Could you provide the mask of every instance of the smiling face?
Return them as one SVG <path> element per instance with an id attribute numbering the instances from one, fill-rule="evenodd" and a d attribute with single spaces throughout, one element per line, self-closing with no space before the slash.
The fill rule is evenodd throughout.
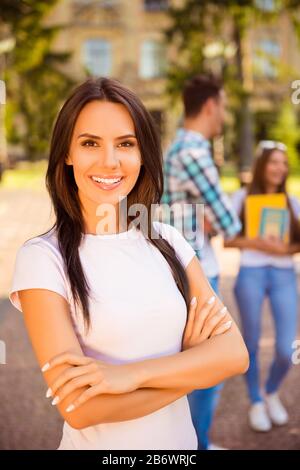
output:
<path id="1" fill-rule="evenodd" d="M 279 150 L 274 150 L 271 154 L 265 167 L 264 177 L 266 186 L 270 188 L 276 188 L 283 184 L 288 175 L 288 164 L 287 155 L 283 152 Z"/>
<path id="2" fill-rule="evenodd" d="M 121 198 L 128 195 L 134 187 L 139 175 L 141 166 L 141 155 L 135 134 L 134 123 L 127 109 L 122 104 L 104 101 L 93 101 L 84 106 L 80 113 L 76 122 L 66 163 L 73 166 L 74 176 L 78 189 L 79 198 L 86 212 L 96 211 L 99 204 L 109 204 L 117 206 Z"/>

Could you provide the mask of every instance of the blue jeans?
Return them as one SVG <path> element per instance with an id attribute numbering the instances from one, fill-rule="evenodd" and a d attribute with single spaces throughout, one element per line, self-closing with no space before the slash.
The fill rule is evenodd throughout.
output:
<path id="1" fill-rule="evenodd" d="M 264 298 L 268 297 L 270 301 L 272 314 L 275 326 L 276 338 L 275 355 L 268 376 L 265 387 L 267 393 L 272 393 L 277 391 L 288 371 L 291 364 L 292 348 L 292 343 L 296 336 L 297 326 L 297 281 L 295 272 L 293 268 L 277 268 L 270 266 L 262 267 L 241 267 L 237 279 L 234 290 L 241 318 L 243 336 L 250 355 L 250 367 L 245 375 L 249 396 L 252 403 L 262 401 L 262 395 L 260 389 L 260 383 L 258 357 L 259 341 L 261 334 L 261 326 L 262 306 Z"/>
<path id="2" fill-rule="evenodd" d="M 198 450 L 207 450 L 209 443 L 209 432 L 215 412 L 219 400 L 220 392 L 223 384 L 218 384 L 218 385 L 207 389 L 195 390 L 190 394 L 187 395 L 189 403 L 193 424 L 195 428 L 198 439 Z M 208 279 L 214 291 L 218 294 L 218 277 Z"/>

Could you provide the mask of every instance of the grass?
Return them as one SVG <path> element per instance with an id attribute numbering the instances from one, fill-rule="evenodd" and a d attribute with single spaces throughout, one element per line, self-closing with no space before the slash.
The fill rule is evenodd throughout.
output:
<path id="1" fill-rule="evenodd" d="M 35 162 L 19 162 L 14 169 L 9 169 L 4 172 L 2 181 L 0 184 L 0 188 L 15 189 L 26 189 L 41 190 L 45 185 L 45 176 L 47 165 L 47 161 L 45 160 Z"/>
<path id="2" fill-rule="evenodd" d="M 42 160 L 34 163 L 28 162 L 19 162 L 14 169 L 6 170 L 4 173 L 2 182 L 0 184 L 0 188 L 17 189 L 26 189 L 41 190 L 45 185 L 45 176 L 47 165 L 47 160 Z M 221 184 L 224 191 L 231 193 L 235 191 L 240 187 L 238 178 L 233 167 L 226 168 L 221 177 Z M 288 188 L 289 192 L 300 199 L 300 174 L 293 174 L 289 177 Z"/>
<path id="3" fill-rule="evenodd" d="M 224 191 L 228 193 L 231 193 L 239 189 L 240 187 L 239 181 L 237 177 L 233 176 L 222 176 L 221 179 L 221 184 Z M 300 175 L 291 175 L 288 180 L 288 192 L 293 195 L 299 198 L 300 201 Z"/>

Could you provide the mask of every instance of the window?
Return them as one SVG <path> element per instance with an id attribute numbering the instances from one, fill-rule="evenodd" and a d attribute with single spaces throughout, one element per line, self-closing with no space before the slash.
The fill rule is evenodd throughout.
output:
<path id="1" fill-rule="evenodd" d="M 266 12 L 273 12 L 278 9 L 280 5 L 278 4 L 281 3 L 277 0 L 255 0 L 255 3 L 256 7 Z"/>
<path id="2" fill-rule="evenodd" d="M 166 10 L 168 7 L 168 0 L 144 0 L 144 7 L 146 11 L 157 11 Z"/>
<path id="3" fill-rule="evenodd" d="M 101 39 L 90 39 L 84 42 L 84 64 L 87 69 L 91 75 L 98 76 L 108 76 L 111 74 L 112 66 L 112 59 L 111 42 Z"/>
<path id="4" fill-rule="evenodd" d="M 278 76 L 278 68 L 280 57 L 281 50 L 280 46 L 276 40 L 268 39 L 264 39 L 257 42 L 256 48 L 254 52 L 254 73 L 256 77 L 260 77 L 275 78 Z"/>
<path id="5" fill-rule="evenodd" d="M 154 78 L 163 76 L 165 71 L 166 66 L 165 55 L 165 47 L 160 42 L 152 40 L 147 40 L 142 43 L 141 47 L 141 51 L 140 66 L 139 74 L 141 78 L 146 79 Z"/>

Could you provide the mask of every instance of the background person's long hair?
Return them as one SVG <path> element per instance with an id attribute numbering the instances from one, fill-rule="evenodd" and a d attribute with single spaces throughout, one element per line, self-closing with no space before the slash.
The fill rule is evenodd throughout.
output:
<path id="1" fill-rule="evenodd" d="M 247 190 L 247 195 L 262 194 L 266 194 L 266 181 L 265 177 L 266 167 L 274 151 L 278 149 L 275 148 L 273 149 L 262 149 L 257 155 L 254 163 L 252 180 Z M 277 188 L 276 193 L 284 193 L 286 196 L 287 204 L 290 216 L 290 243 L 299 242 L 300 240 L 300 223 L 297 219 L 295 215 L 288 196 L 286 187 L 286 183 L 287 177 L 282 182 Z M 243 205 L 240 218 L 243 224 L 243 232 L 245 229 L 245 205 Z"/>
<path id="2" fill-rule="evenodd" d="M 125 106 L 132 117 L 142 160 L 142 164 L 138 180 L 127 198 L 128 208 L 135 203 L 143 204 L 147 210 L 148 223 L 140 225 L 143 232 L 147 226 L 146 236 L 150 243 L 157 247 L 169 264 L 176 283 L 187 304 L 189 299 L 188 283 L 185 271 L 172 246 L 157 233 L 152 226 L 151 213 L 151 204 L 159 204 L 163 190 L 162 154 L 159 136 L 151 116 L 137 96 L 115 80 L 104 78 L 88 80 L 75 89 L 60 111 L 55 124 L 52 135 L 48 167 L 46 177 L 46 184 L 54 209 L 56 220 L 52 228 L 56 231 L 60 250 L 62 254 L 70 284 L 75 306 L 81 307 L 86 327 L 90 327 L 89 302 L 90 289 L 81 264 L 79 253 L 79 247 L 85 231 L 82 209 L 73 172 L 73 167 L 65 163 L 70 146 L 75 123 L 82 108 L 88 103 L 95 100 L 119 103 Z M 127 223 L 134 222 L 133 218 L 128 217 Z M 151 233 L 156 233 L 156 237 L 151 238 Z"/>

